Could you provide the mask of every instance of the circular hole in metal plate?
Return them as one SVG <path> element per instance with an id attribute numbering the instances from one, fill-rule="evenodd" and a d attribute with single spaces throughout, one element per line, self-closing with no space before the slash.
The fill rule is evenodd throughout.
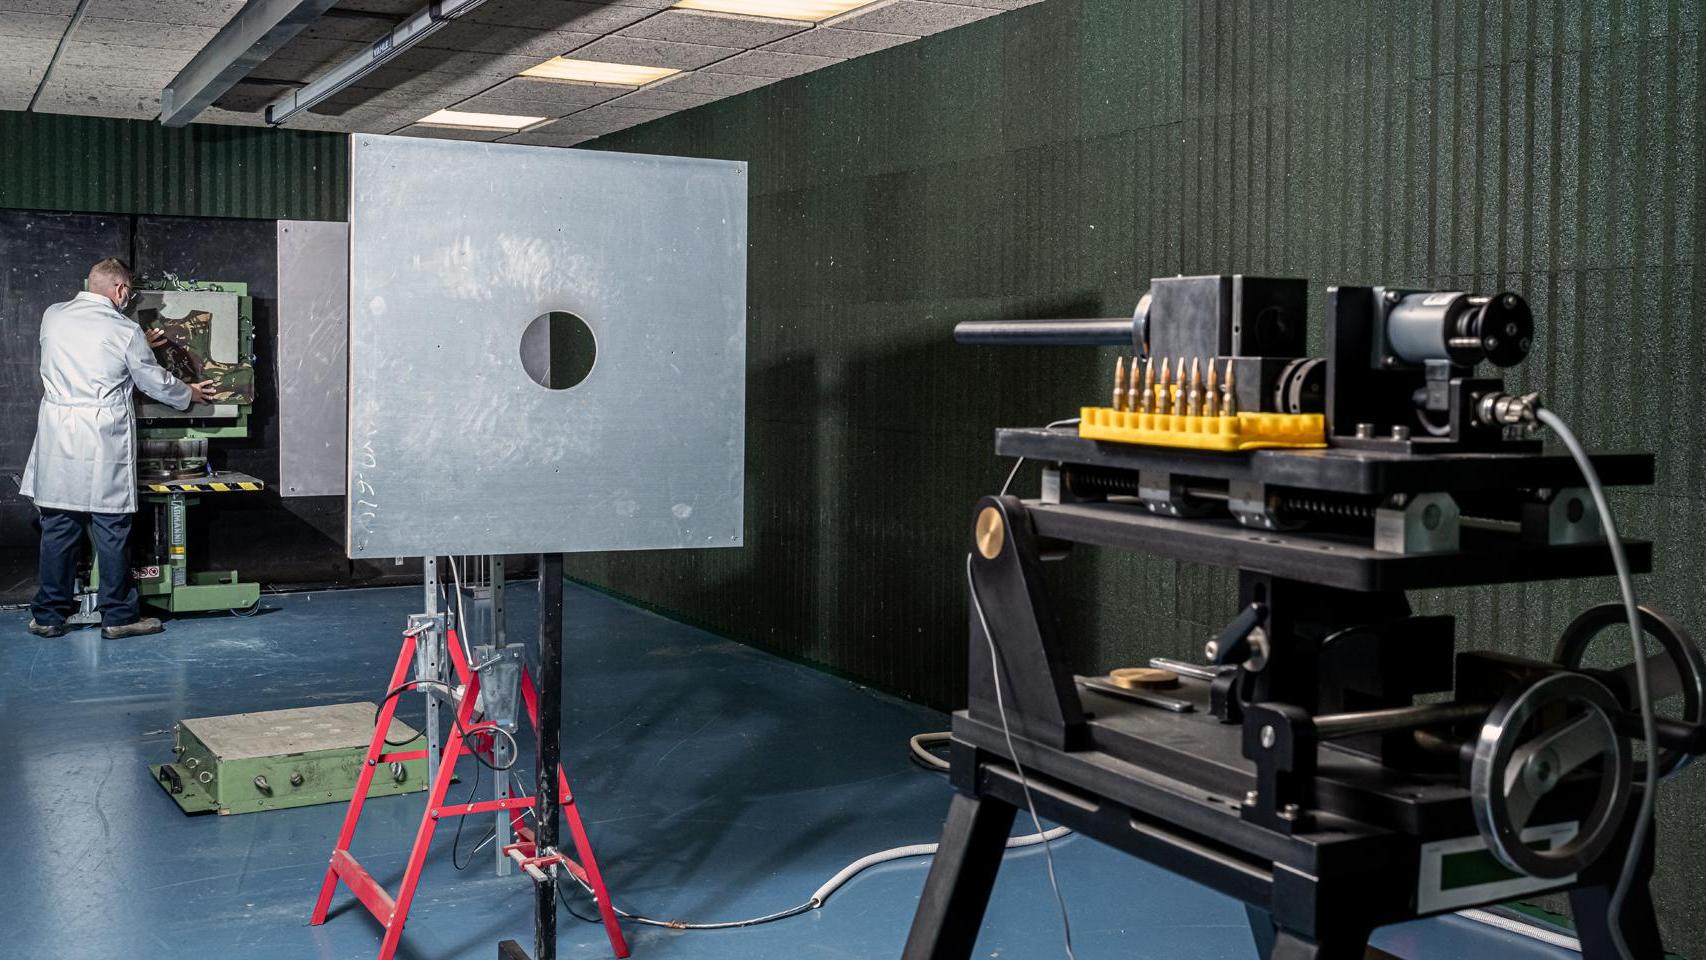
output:
<path id="1" fill-rule="evenodd" d="M 585 380 L 595 365 L 597 349 L 596 337 L 583 319 L 567 311 L 552 311 L 534 318 L 523 332 L 520 345 L 520 356 L 524 370 L 533 381 L 549 389 L 560 390 L 572 388 Z"/>

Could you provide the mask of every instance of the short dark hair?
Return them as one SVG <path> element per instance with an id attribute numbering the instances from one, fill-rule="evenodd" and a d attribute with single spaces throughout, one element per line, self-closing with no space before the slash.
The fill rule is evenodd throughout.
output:
<path id="1" fill-rule="evenodd" d="M 133 278 L 132 272 L 128 264 L 123 260 L 117 257 L 107 257 L 94 264 L 90 269 L 88 278 L 92 285 L 97 280 L 130 284 Z"/>

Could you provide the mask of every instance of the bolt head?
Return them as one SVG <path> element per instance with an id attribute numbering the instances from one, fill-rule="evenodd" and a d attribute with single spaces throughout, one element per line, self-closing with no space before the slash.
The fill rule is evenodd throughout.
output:
<path id="1" fill-rule="evenodd" d="M 1259 733 L 1261 746 L 1265 749 L 1272 749 L 1276 742 L 1277 736 L 1275 729 L 1272 725 L 1264 725 Z"/>
<path id="2" fill-rule="evenodd" d="M 1247 792 L 1244 799 L 1244 806 L 1255 806 L 1259 800 L 1259 795 L 1257 791 L 1252 790 Z"/>
<path id="3" fill-rule="evenodd" d="M 1294 820 L 1299 816 L 1300 808 L 1298 804 L 1294 803 L 1288 803 L 1283 806 L 1279 814 L 1281 818 L 1289 821 Z"/>
<path id="4" fill-rule="evenodd" d="M 1205 646 L 1204 651 L 1206 659 L 1213 661 L 1218 657 L 1219 651 L 1218 640 L 1209 640 Z"/>

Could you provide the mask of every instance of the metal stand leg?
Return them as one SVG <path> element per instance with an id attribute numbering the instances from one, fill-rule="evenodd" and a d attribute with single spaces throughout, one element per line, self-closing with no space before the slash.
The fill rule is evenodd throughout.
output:
<path id="1" fill-rule="evenodd" d="M 1633 960 L 1661 960 L 1665 956 L 1649 886 L 1654 860 L 1654 839 L 1650 830 L 1631 889 L 1623 905 L 1618 922 Z M 1609 877 L 1604 885 L 1579 888 L 1569 893 L 1569 901 L 1584 960 L 1618 960 L 1620 954 L 1613 940 L 1609 910 L 1615 877 Z"/>
<path id="2" fill-rule="evenodd" d="M 422 687 L 425 703 L 425 733 L 428 765 L 427 782 L 432 783 L 436 778 L 442 744 L 440 729 L 439 702 L 434 691 Z M 425 615 L 431 617 L 437 614 L 439 597 L 438 557 L 423 557 L 423 572 L 425 607 Z M 435 630 L 425 635 L 421 641 L 430 644 L 430 650 L 426 655 L 429 669 L 427 675 L 418 679 L 443 680 L 442 665 L 439 661 L 436 652 L 439 648 L 438 636 Z"/>
<path id="3" fill-rule="evenodd" d="M 992 797 L 976 798 L 956 793 L 951 802 L 937 854 L 929 872 L 917 912 L 903 954 L 903 960 L 969 960 L 1015 816 L 1016 808 Z"/>
<path id="4" fill-rule="evenodd" d="M 560 552 L 540 555 L 539 567 L 538 698 L 536 816 L 536 850 L 556 850 L 558 842 L 559 779 L 561 704 L 561 673 L 564 560 Z M 554 869 L 545 873 L 546 880 L 535 880 L 536 912 L 535 960 L 556 960 L 557 875 Z"/>

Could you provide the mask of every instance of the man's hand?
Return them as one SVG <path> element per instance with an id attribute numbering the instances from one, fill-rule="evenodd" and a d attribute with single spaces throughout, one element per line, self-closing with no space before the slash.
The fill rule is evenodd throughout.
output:
<path id="1" fill-rule="evenodd" d="M 154 349 L 158 349 L 167 345 L 168 339 L 164 330 L 157 328 L 145 328 L 145 335 L 148 345 Z"/>
<path id="2" fill-rule="evenodd" d="M 210 379 L 188 385 L 192 394 L 192 403 L 212 403 L 216 392 L 214 381 Z"/>

